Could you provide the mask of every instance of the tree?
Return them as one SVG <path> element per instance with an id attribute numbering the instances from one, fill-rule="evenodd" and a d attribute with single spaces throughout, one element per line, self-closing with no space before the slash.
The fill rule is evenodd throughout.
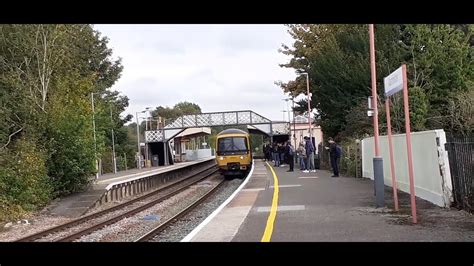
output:
<path id="1" fill-rule="evenodd" d="M 449 100 L 447 108 L 447 115 L 444 120 L 444 124 L 448 125 L 445 128 L 452 134 L 467 136 L 471 136 L 474 132 L 474 89 L 472 88 L 467 91 L 461 93 L 457 95 L 452 99 Z"/>
<path id="2" fill-rule="evenodd" d="M 453 106 L 458 94 L 467 93 L 473 88 L 474 77 L 472 35 L 473 26 L 463 25 L 376 25 L 375 43 L 376 47 L 377 84 L 380 99 L 378 103 L 382 132 L 385 125 L 383 98 L 383 78 L 403 64 L 407 64 L 410 93 L 410 116 L 414 130 L 420 130 L 442 128 L 453 130 L 448 119 L 457 116 L 449 111 L 448 105 Z M 281 52 L 291 57 L 289 62 L 280 66 L 293 68 L 298 72 L 309 73 L 312 96 L 312 107 L 317 109 L 322 128 L 326 136 L 334 136 L 341 134 L 350 135 L 357 126 L 348 123 L 359 123 L 364 133 L 367 128 L 363 118 L 365 111 L 362 105 L 371 94 L 370 79 L 370 67 L 367 25 L 289 25 L 289 33 L 295 40 L 292 47 L 282 46 Z M 394 130 L 400 132 L 404 131 L 403 103 L 397 95 L 392 100 L 394 113 L 392 123 Z M 286 83 L 278 82 L 283 90 L 293 95 L 305 93 L 306 77 L 300 76 Z M 305 102 L 301 101 L 296 109 L 303 111 Z M 469 121 L 466 116 L 462 121 Z M 464 112 L 464 116 L 470 113 Z"/>
<path id="3" fill-rule="evenodd" d="M 197 104 L 184 101 L 186 102 L 181 102 L 176 104 L 174 107 L 175 111 L 176 109 L 180 115 L 198 114 L 201 113 L 201 108 Z"/>
<path id="4" fill-rule="evenodd" d="M 128 115 L 122 118 L 119 114 L 123 113 L 129 104 L 129 100 L 127 96 L 124 96 L 115 91 L 114 92 L 106 91 L 97 98 L 96 117 L 96 131 L 98 135 L 100 135 L 102 145 L 99 149 L 100 154 L 99 155 L 102 161 L 103 171 L 106 173 L 113 172 L 113 165 L 112 154 L 113 150 L 112 131 L 114 134 L 115 154 L 118 170 L 125 169 L 125 162 L 122 162 L 126 156 L 127 160 L 127 165 L 133 166 L 134 164 L 129 164 L 129 158 L 134 159 L 136 150 L 130 148 L 130 144 L 133 140 L 128 139 L 127 131 L 124 125 L 132 119 L 132 115 Z"/>
<path id="5" fill-rule="evenodd" d="M 351 108 L 364 99 L 370 91 L 368 86 L 370 74 L 368 67 L 364 65 L 368 60 L 367 49 L 368 51 L 367 29 L 360 25 L 290 25 L 289 33 L 296 39 L 292 49 L 284 45 L 281 52 L 293 57 L 289 63 L 280 65 L 284 67 L 294 68 L 298 72 L 305 72 L 309 74 L 310 86 L 312 94 L 312 107 L 317 109 L 323 130 L 325 134 L 334 136 L 345 128 L 345 117 Z M 280 83 L 284 91 L 296 95 L 304 91 L 306 84 L 306 77 L 300 76 L 294 82 Z"/>
<path id="6" fill-rule="evenodd" d="M 111 51 L 107 46 L 107 39 L 102 37 L 89 25 L 0 25 L 0 174 L 0 200 L 2 208 L 6 206 L 11 210 L 31 210 L 46 203 L 51 198 L 81 190 L 88 184 L 95 171 L 94 162 L 94 152 L 90 96 L 92 92 L 102 95 L 97 100 L 98 112 L 97 119 L 109 118 L 109 127 L 120 128 L 122 124 L 129 120 L 130 116 L 120 119 L 119 114 L 128 104 L 128 98 L 108 90 L 119 77 L 122 67 L 119 60 L 111 60 Z M 98 137 L 99 154 L 106 140 L 105 130 L 99 128 Z M 112 105 L 113 117 L 111 121 L 107 103 Z"/>
<path id="7" fill-rule="evenodd" d="M 152 116 L 155 117 L 160 117 L 165 120 L 169 122 L 173 121 L 177 118 L 184 115 L 198 114 L 201 113 L 201 109 L 198 104 L 184 101 L 186 102 L 181 102 L 174 105 L 173 108 L 159 106 L 153 111 L 152 112 Z"/>
<path id="8" fill-rule="evenodd" d="M 69 51 L 63 67 L 57 74 L 58 81 L 56 103 L 52 108 L 57 108 L 57 120 L 50 126 L 49 135 L 55 140 L 63 140 L 55 142 L 51 160 L 49 160 L 49 174 L 55 180 L 57 195 L 62 195 L 81 190 L 88 185 L 95 171 L 94 144 L 93 140 L 92 117 L 90 98 L 90 93 L 96 93 L 95 103 L 96 109 L 95 117 L 96 121 L 97 149 L 98 157 L 103 154 L 111 137 L 110 133 L 112 128 L 116 129 L 120 127 L 119 113 L 128 105 L 128 98 L 119 96 L 117 92 L 106 91 L 120 76 L 121 69 L 120 60 L 114 61 L 110 60 L 111 50 L 107 48 L 107 39 L 103 38 L 88 25 L 74 26 L 70 31 Z M 110 113 L 111 108 L 113 113 L 111 120 Z"/>
<path id="9" fill-rule="evenodd" d="M 409 67 L 409 73 L 410 87 L 419 87 L 426 95 L 430 112 L 427 113 L 427 127 L 434 129 L 439 127 L 444 128 L 447 126 L 448 104 L 454 100 L 459 94 L 472 90 L 474 79 L 474 59 L 473 61 L 474 50 L 470 42 L 472 34 L 472 27 L 459 27 L 451 25 L 422 25 L 408 25 L 404 26 L 402 43 L 410 52 L 408 62 L 410 62 Z"/>

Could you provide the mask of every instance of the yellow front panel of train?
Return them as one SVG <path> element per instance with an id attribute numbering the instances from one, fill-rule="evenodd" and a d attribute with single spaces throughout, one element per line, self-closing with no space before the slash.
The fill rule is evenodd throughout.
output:
<path id="1" fill-rule="evenodd" d="M 236 172 L 249 171 L 252 161 L 251 149 L 250 145 L 250 141 L 248 133 L 240 130 L 234 129 L 223 130 L 217 137 L 216 140 L 216 161 L 221 171 L 231 172 L 235 173 Z"/>
<path id="2" fill-rule="evenodd" d="M 250 166 L 251 162 L 251 156 L 247 155 L 233 155 L 229 156 L 217 156 L 216 159 L 217 163 L 219 167 L 227 170 L 227 167 L 229 163 L 239 163 L 241 167 L 240 166 L 241 170 L 246 170 L 249 164 Z"/>

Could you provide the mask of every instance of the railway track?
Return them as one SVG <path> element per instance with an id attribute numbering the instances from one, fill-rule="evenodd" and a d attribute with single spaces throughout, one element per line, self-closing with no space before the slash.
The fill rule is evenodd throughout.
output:
<path id="1" fill-rule="evenodd" d="M 106 226 L 114 223 L 120 220 L 131 216 L 155 205 L 177 194 L 195 184 L 211 176 L 217 172 L 217 169 L 214 164 L 213 166 L 205 168 L 189 175 L 181 179 L 149 193 L 107 209 L 79 218 L 74 220 L 25 237 L 17 240 L 14 242 L 29 242 L 39 240 L 52 235 L 57 234 L 100 218 L 107 214 L 127 208 L 135 204 L 148 199 L 151 197 L 158 196 L 157 198 L 139 206 L 113 216 L 113 217 L 92 225 L 80 230 L 54 240 L 54 241 L 63 242 L 74 241 L 82 236 L 98 230 Z M 172 190 L 159 197 L 158 195 L 160 194 L 168 190 Z"/>
<path id="2" fill-rule="evenodd" d="M 201 203 L 215 193 L 219 187 L 220 188 L 223 185 L 225 181 L 221 180 L 218 185 L 214 187 L 209 191 L 203 195 L 198 199 L 179 212 L 148 232 L 136 240 L 134 241 L 137 242 L 146 242 L 152 240 L 164 230 L 170 226 L 176 221 L 191 211 Z"/>

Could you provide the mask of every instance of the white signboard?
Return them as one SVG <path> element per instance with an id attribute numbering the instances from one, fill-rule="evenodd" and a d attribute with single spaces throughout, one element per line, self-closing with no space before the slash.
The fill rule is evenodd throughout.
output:
<path id="1" fill-rule="evenodd" d="M 389 75 L 390 76 L 385 77 L 384 80 L 385 96 L 390 96 L 400 91 L 403 87 L 403 82 L 402 67 L 400 67 Z"/>

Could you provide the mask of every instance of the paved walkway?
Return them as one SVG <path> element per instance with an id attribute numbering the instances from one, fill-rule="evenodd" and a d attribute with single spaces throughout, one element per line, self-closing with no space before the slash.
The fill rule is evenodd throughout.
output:
<path id="1" fill-rule="evenodd" d="M 278 206 L 271 236 L 271 241 L 321 241 L 325 242 L 342 241 L 474 241 L 474 216 L 463 211 L 443 209 L 417 197 L 418 224 L 414 225 L 411 223 L 409 194 L 399 191 L 400 212 L 396 213 L 391 210 L 393 206 L 391 188 L 386 186 L 385 196 L 387 208 L 374 208 L 375 204 L 373 183 L 370 179 L 346 177 L 331 178 L 329 171 L 319 170 L 315 173 L 287 172 L 288 168 L 274 168 L 279 183 Z M 256 161 L 253 175 L 245 187 L 229 204 L 193 237 L 190 241 L 232 241 L 237 242 L 246 241 L 257 242 L 261 241 L 268 221 L 274 195 L 273 183 L 273 174 L 263 161 Z"/>

